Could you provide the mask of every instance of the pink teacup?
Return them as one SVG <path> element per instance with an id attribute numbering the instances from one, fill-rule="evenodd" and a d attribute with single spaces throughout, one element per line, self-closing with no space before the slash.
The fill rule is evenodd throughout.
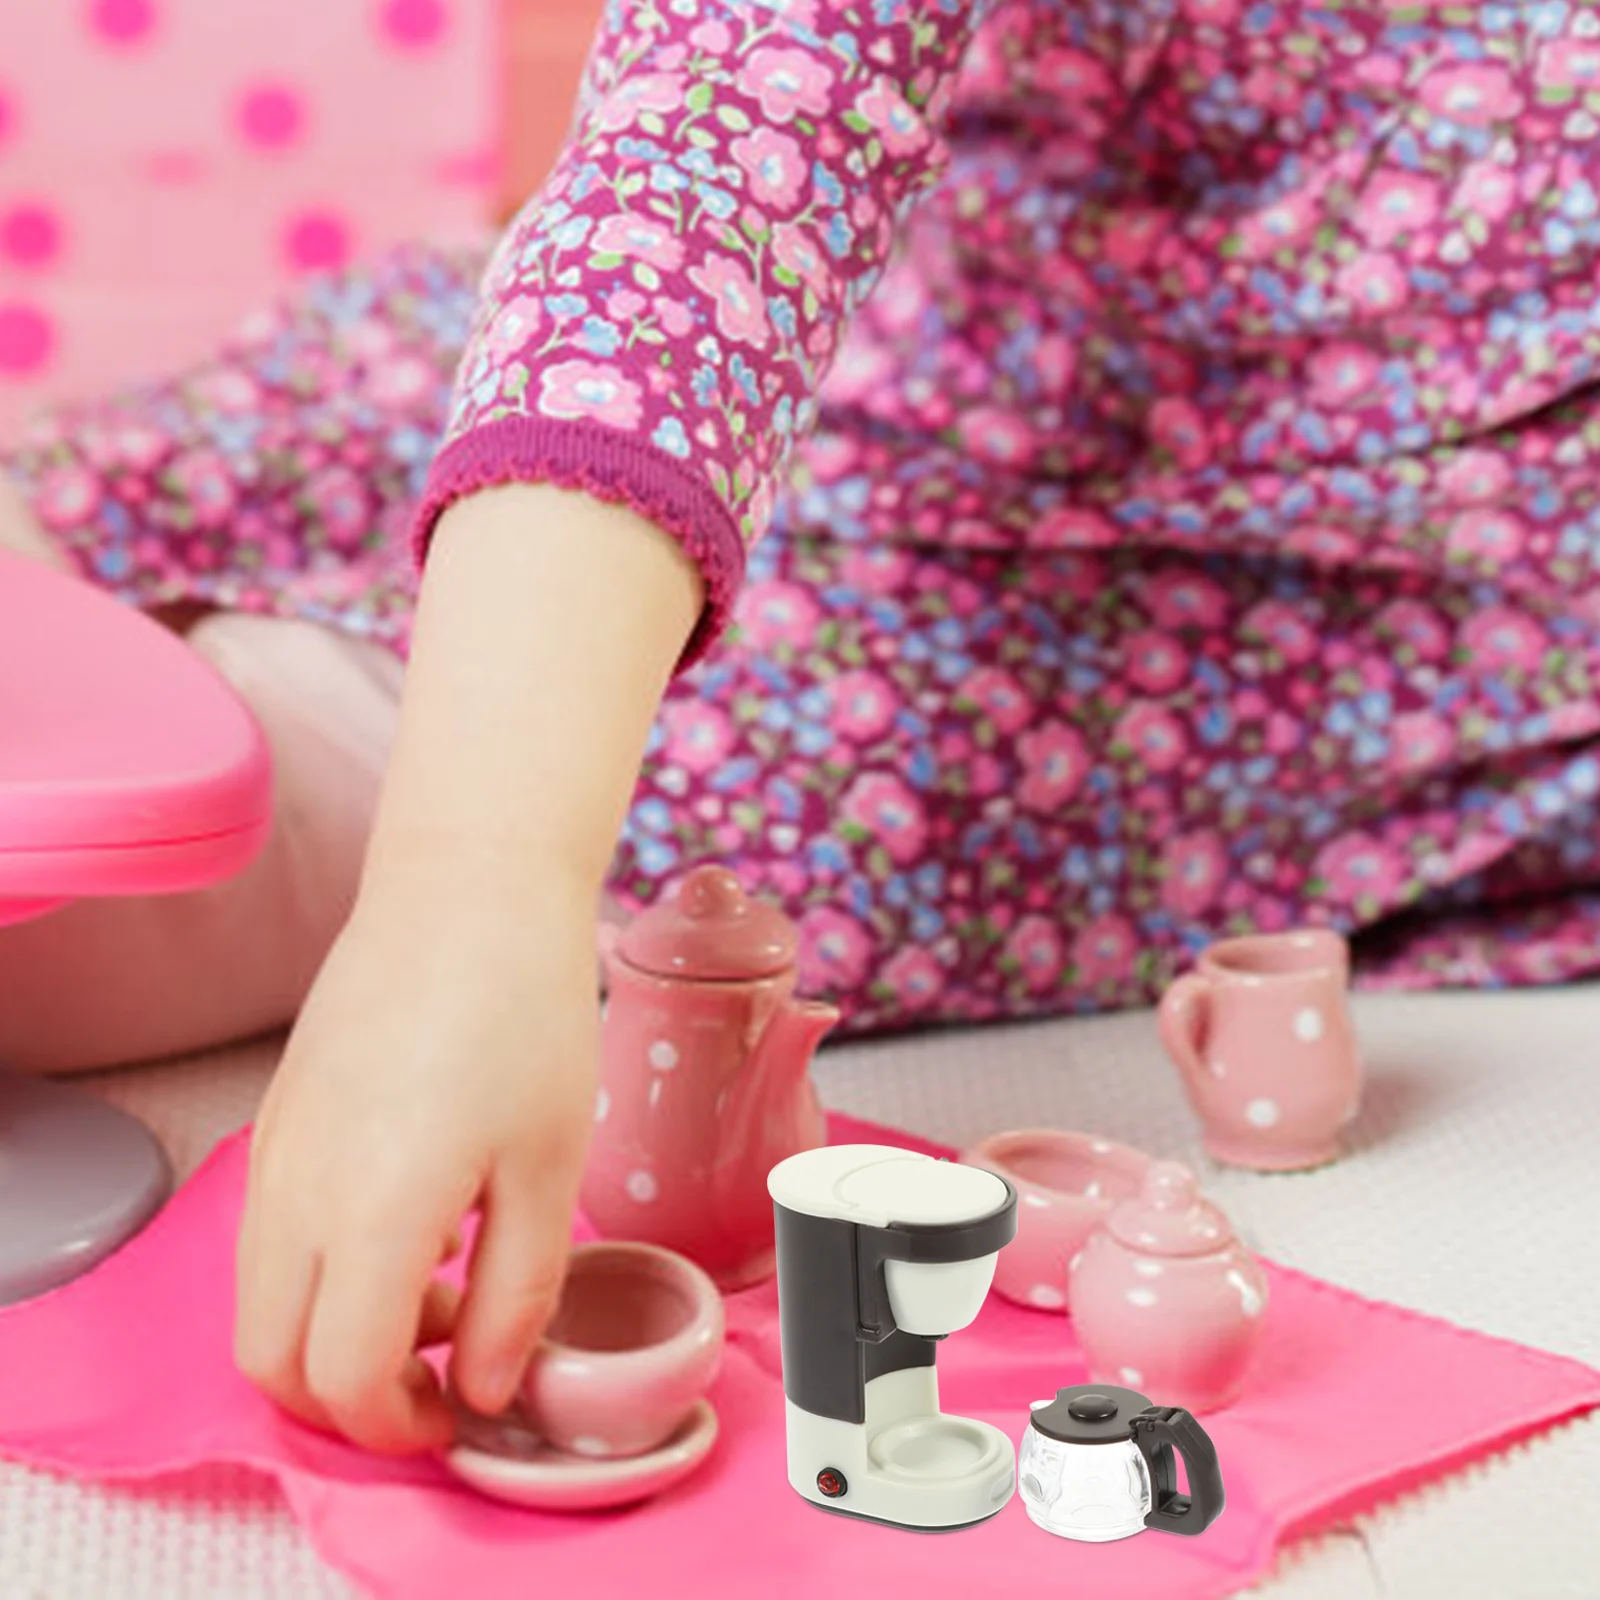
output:
<path id="1" fill-rule="evenodd" d="M 725 1316 L 722 1298 L 709 1277 L 690 1261 L 664 1248 L 641 1243 L 607 1242 L 577 1246 L 572 1254 L 559 1307 L 521 1385 L 517 1409 L 523 1422 L 549 1444 L 573 1456 L 601 1459 L 641 1456 L 662 1446 L 688 1419 L 718 1373 L 724 1344 Z"/>
<path id="2" fill-rule="evenodd" d="M 1068 1280 L 1071 1261 L 1116 1205 L 1139 1195 L 1151 1158 L 1134 1149 L 1083 1133 L 1035 1128 L 989 1136 L 960 1158 L 966 1164 L 989 1170 L 1007 1179 L 1018 1192 L 1017 1232 L 1013 1241 L 1000 1252 L 992 1285 L 1004 1298 L 1035 1309 L 1064 1312 L 1068 1302 Z"/>
<path id="3" fill-rule="evenodd" d="M 1362 1068 L 1348 1005 L 1349 950 L 1342 937 L 1324 929 L 1229 939 L 1204 950 L 1194 972 L 1179 978 L 1164 995 L 1158 1016 L 1163 1043 L 1178 1068 L 1203 1127 L 1206 1148 L 1218 1162 L 1264 1170 L 1294 1170 L 1318 1166 L 1338 1157 L 1341 1130 L 1356 1115 L 1362 1087 Z"/>

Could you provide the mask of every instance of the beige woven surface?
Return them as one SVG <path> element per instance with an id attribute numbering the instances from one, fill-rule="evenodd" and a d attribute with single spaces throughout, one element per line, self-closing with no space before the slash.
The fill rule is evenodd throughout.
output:
<path id="1" fill-rule="evenodd" d="M 1358 1010 L 1373 1077 L 1352 1153 L 1320 1173 L 1275 1179 L 1213 1170 L 1199 1156 L 1192 1124 L 1145 1014 L 880 1043 L 825 1052 L 817 1074 L 830 1105 L 960 1145 L 989 1130 L 1039 1124 L 1085 1128 L 1193 1161 L 1256 1248 L 1352 1288 L 1600 1365 L 1600 1251 L 1593 1236 L 1600 1211 L 1600 990 L 1528 995 L 1363 999 Z M 1600 1483 L 1600 1420 L 1572 1423 L 1285 1553 L 1259 1594 L 1278 1600 L 1429 1600 L 1435 1596 L 1594 1600 L 1600 1597 L 1600 1520 L 1583 1509 Z M 136 1490 L 87 1486 L 0 1464 L 0 1600 L 193 1600 L 344 1596 L 352 1591 L 321 1565 L 268 1482 L 239 1469 L 212 1469 Z M 99 1080 L 96 1089 L 147 1118 L 187 1172 L 221 1136 L 249 1119 L 273 1063 L 269 1045 Z"/>

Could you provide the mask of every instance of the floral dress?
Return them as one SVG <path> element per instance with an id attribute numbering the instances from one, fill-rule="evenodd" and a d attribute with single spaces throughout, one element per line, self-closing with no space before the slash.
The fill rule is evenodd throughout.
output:
<path id="1" fill-rule="evenodd" d="M 1591 399 L 1600 370 L 1600 9 L 1566 1 L 1462 7 L 1295 0 L 612 0 L 569 147 L 549 182 L 490 254 L 416 248 L 303 289 L 190 374 L 42 421 L 11 464 L 43 522 L 89 573 L 140 605 L 186 599 L 319 619 L 406 648 L 418 551 L 450 502 L 490 483 L 549 480 L 634 506 L 678 537 L 706 576 L 707 610 L 659 719 L 613 875 L 624 900 L 644 903 L 697 859 L 725 859 L 802 921 L 807 982 L 841 1001 L 855 1029 L 1140 1004 L 1217 934 L 1317 922 L 1354 932 L 1368 981 L 1410 986 L 1557 981 L 1600 968 L 1600 417 Z"/>

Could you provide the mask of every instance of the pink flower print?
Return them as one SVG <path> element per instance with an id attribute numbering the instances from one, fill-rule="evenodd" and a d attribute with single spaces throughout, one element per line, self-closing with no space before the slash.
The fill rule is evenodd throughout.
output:
<path id="1" fill-rule="evenodd" d="M 1369 253 L 1358 257 L 1344 266 L 1334 279 L 1339 293 L 1349 300 L 1357 311 L 1381 315 L 1402 306 L 1409 297 L 1410 289 L 1405 273 L 1396 260 L 1388 255 Z"/>
<path id="2" fill-rule="evenodd" d="M 1449 554 L 1487 566 L 1496 566 L 1511 561 L 1521 552 L 1527 542 L 1527 529 L 1520 517 L 1509 511 L 1482 509 L 1468 512 L 1457 518 L 1451 526 L 1446 541 Z"/>
<path id="3" fill-rule="evenodd" d="M 572 360 L 547 368 L 542 375 L 539 409 L 544 415 L 562 420 L 592 420 L 623 431 L 637 430 L 641 422 L 643 392 L 640 386 L 608 366 L 580 360 Z"/>
<path id="4" fill-rule="evenodd" d="M 1380 250 L 1390 249 L 1403 236 L 1414 235 L 1430 226 L 1438 216 L 1440 208 L 1437 185 L 1431 179 L 1408 173 L 1391 171 L 1379 174 L 1369 182 L 1355 209 L 1354 222 L 1373 247 Z"/>
<path id="5" fill-rule="evenodd" d="M 1390 732 L 1390 764 L 1395 770 L 1411 772 L 1441 767 L 1449 760 L 1456 747 L 1455 732 L 1448 722 L 1431 712 L 1420 711 L 1401 714 L 1394 719 Z"/>
<path id="6" fill-rule="evenodd" d="M 1504 606 L 1490 606 L 1468 618 L 1460 630 L 1460 638 L 1472 666 L 1490 674 L 1512 671 L 1531 672 L 1537 669 L 1548 646 L 1548 639 L 1543 629 L 1529 616 Z"/>
<path id="7" fill-rule="evenodd" d="M 1183 0 L 1182 9 L 1192 20 L 1217 26 L 1225 25 L 1235 20 L 1239 13 L 1242 0 Z"/>
<path id="8" fill-rule="evenodd" d="M 261 395 L 257 383 L 247 372 L 225 368 L 207 372 L 197 379 L 194 386 L 195 397 L 204 406 L 224 414 L 237 415 L 253 411 L 261 405 Z"/>
<path id="9" fill-rule="evenodd" d="M 167 470 L 172 483 L 197 525 L 202 528 L 215 528 L 226 524 L 237 503 L 236 488 L 226 460 L 217 452 L 205 448 L 187 452 L 176 459 Z"/>
<path id="10" fill-rule="evenodd" d="M 1079 980 L 1089 988 L 1116 982 L 1126 977 L 1131 970 L 1137 954 L 1137 939 L 1133 928 L 1126 918 L 1116 914 L 1107 914 L 1081 930 L 1074 942 L 1072 953 Z"/>
<path id="11" fill-rule="evenodd" d="M 594 254 L 636 258 L 666 273 L 676 272 L 682 266 L 684 251 L 683 244 L 670 227 L 663 221 L 631 213 L 607 217 L 596 229 L 590 242 Z"/>
<path id="12" fill-rule="evenodd" d="M 665 753 L 669 762 L 695 774 L 704 774 L 715 770 L 725 761 L 734 743 L 734 731 L 727 715 L 717 707 L 700 701 L 669 701 L 662 710 L 661 719 L 666 738 Z"/>
<path id="13" fill-rule="evenodd" d="M 738 600 L 736 613 L 740 633 L 752 649 L 761 651 L 783 644 L 800 650 L 811 643 L 820 619 L 818 607 L 807 588 L 777 580 L 747 584 Z"/>
<path id="14" fill-rule="evenodd" d="M 1424 78 L 1418 89 L 1419 98 L 1426 109 L 1444 119 L 1469 126 L 1483 127 L 1515 117 L 1522 108 L 1523 101 L 1508 70 L 1498 63 L 1474 63 L 1440 68 Z"/>
<path id="15" fill-rule="evenodd" d="M 942 967 L 929 952 L 915 947 L 908 947 L 903 949 L 882 968 L 880 974 L 881 981 L 892 991 L 898 1006 L 908 1013 L 924 1011 L 935 1003 L 944 989 L 945 979 Z"/>
<path id="16" fill-rule="evenodd" d="M 612 293 L 605 302 L 606 315 L 619 324 L 629 324 L 647 309 L 648 303 L 643 296 L 631 290 L 619 290 Z"/>
<path id="17" fill-rule="evenodd" d="M 354 548 L 372 528 L 372 507 L 364 481 L 347 467 L 333 466 L 318 473 L 307 482 L 304 492 L 313 514 L 331 545 L 337 548 Z"/>
<path id="18" fill-rule="evenodd" d="M 718 331 L 727 339 L 748 344 L 759 350 L 766 348 L 770 337 L 770 326 L 759 288 L 743 265 L 729 257 L 711 256 L 702 266 L 690 270 L 690 280 L 715 302 Z"/>
<path id="19" fill-rule="evenodd" d="M 684 78 L 678 72 L 626 76 L 609 91 L 593 110 L 593 118 L 598 127 L 605 132 L 620 133 L 632 127 L 640 115 L 647 113 L 666 115 L 681 108 L 684 98 Z"/>
<path id="20" fill-rule="evenodd" d="M 1144 597 L 1145 606 L 1154 621 L 1166 629 L 1187 627 L 1214 630 L 1222 625 L 1229 613 L 1226 592 L 1212 581 L 1196 573 L 1179 571 L 1159 574 L 1146 585 Z"/>
<path id="21" fill-rule="evenodd" d="M 1011 932 L 1005 943 L 1005 954 L 1018 965 L 1025 987 L 1033 994 L 1042 994 L 1055 986 L 1063 969 L 1065 958 L 1065 945 L 1061 933 L 1053 921 L 1041 915 L 1031 915 L 1022 919 Z"/>
<path id="22" fill-rule="evenodd" d="M 1089 760 L 1083 740 L 1073 728 L 1060 722 L 1050 722 L 1021 735 L 1017 748 L 1024 767 L 1024 775 L 1017 792 L 1020 803 L 1028 809 L 1046 813 L 1055 811 L 1075 795 L 1088 774 Z"/>
<path id="23" fill-rule="evenodd" d="M 854 670 L 840 675 L 829 686 L 832 705 L 831 721 L 835 730 L 845 738 L 857 742 L 867 742 L 882 735 L 893 722 L 898 703 L 895 693 L 883 676 L 868 670 Z"/>
<path id="24" fill-rule="evenodd" d="M 32 500 L 32 510 L 47 528 L 59 530 L 82 526 L 102 502 L 99 480 L 93 475 L 79 468 L 58 468 L 45 473 Z"/>
<path id="25" fill-rule="evenodd" d="M 1499 163 L 1489 160 L 1472 162 L 1464 171 L 1453 197 L 1453 206 L 1460 211 L 1480 214 L 1489 222 L 1501 221 L 1512 209 L 1516 200 L 1516 181 L 1514 173 Z"/>
<path id="26" fill-rule="evenodd" d="M 1242 243 L 1247 254 L 1255 258 L 1268 257 L 1300 243 L 1314 230 L 1318 219 L 1318 208 L 1312 196 L 1304 193 L 1293 193 L 1281 197 L 1244 221 L 1240 231 Z"/>
<path id="27" fill-rule="evenodd" d="M 813 236 L 807 229 L 791 223 L 779 222 L 773 228 L 772 251 L 774 262 L 813 290 L 819 300 L 826 301 L 833 289 L 833 276 Z"/>
<path id="28" fill-rule="evenodd" d="M 805 914 L 800 921 L 800 981 L 806 993 L 847 993 L 855 990 L 865 976 L 872 948 L 867 931 L 855 918 L 831 908 L 817 908 Z"/>
<path id="29" fill-rule="evenodd" d="M 412 406 L 434 391 L 437 382 L 435 372 L 431 365 L 420 357 L 403 356 L 398 359 L 380 362 L 369 370 L 361 390 L 367 399 L 382 409 L 400 411 Z"/>
<path id="30" fill-rule="evenodd" d="M 1192 402 L 1182 398 L 1170 397 L 1157 401 L 1151 408 L 1149 422 L 1151 436 L 1158 445 L 1170 451 L 1181 467 L 1192 470 L 1203 467 L 1211 457 L 1210 431 L 1202 414 Z"/>
<path id="31" fill-rule="evenodd" d="M 1040 92 L 1055 101 L 1080 106 L 1086 101 L 1109 98 L 1113 90 L 1112 80 L 1104 65 L 1092 55 L 1065 49 L 1050 49 L 1040 55 L 1032 73 L 1032 84 Z"/>
<path id="32" fill-rule="evenodd" d="M 689 42 L 697 50 L 711 56 L 727 55 L 732 46 L 732 35 L 728 27 L 720 21 L 706 21 L 694 28 L 689 35 Z"/>
<path id="33" fill-rule="evenodd" d="M 887 545 L 864 549 L 851 548 L 843 561 L 840 574 L 844 583 L 868 594 L 893 595 L 902 588 L 912 568 L 912 558 L 906 551 Z"/>
<path id="34" fill-rule="evenodd" d="M 1496 501 L 1511 484 L 1513 475 L 1511 466 L 1502 455 L 1494 451 L 1466 449 L 1462 451 L 1439 471 L 1438 480 L 1440 489 L 1458 504 L 1479 504 Z"/>
<path id="35" fill-rule="evenodd" d="M 903 158 L 917 153 L 928 145 L 931 137 L 923 116 L 882 77 L 856 99 L 855 109 L 881 138 L 884 148 L 892 158 Z"/>
<path id="36" fill-rule="evenodd" d="M 497 314 L 483 338 L 483 347 L 493 360 L 500 363 L 521 351 L 533 340 L 543 320 L 543 309 L 538 298 L 522 295 L 510 300 Z"/>
<path id="37" fill-rule="evenodd" d="M 1245 638 L 1264 641 L 1290 664 L 1299 665 L 1314 659 L 1319 649 L 1317 636 L 1300 611 L 1283 601 L 1264 601 L 1252 608 L 1243 619 L 1242 630 Z"/>
<path id="38" fill-rule="evenodd" d="M 919 859 L 927 838 L 927 819 L 921 801 L 898 777 L 884 773 L 869 773 L 855 779 L 841 801 L 841 814 L 884 845 L 891 859 L 900 866 L 910 866 Z"/>
<path id="39" fill-rule="evenodd" d="M 1106 517 L 1097 512 L 1074 508 L 1062 508 L 1046 514 L 1036 527 L 1032 543 L 1043 548 L 1102 548 L 1116 544 L 1120 538 L 1115 525 Z"/>
<path id="40" fill-rule="evenodd" d="M 1113 736 L 1116 741 L 1130 746 L 1137 758 L 1150 772 L 1165 773 L 1181 765 L 1188 750 L 1188 739 L 1180 720 L 1158 704 L 1144 701 L 1131 706 L 1117 722 Z"/>
<path id="41" fill-rule="evenodd" d="M 139 423 L 128 423 L 116 427 L 110 442 L 116 460 L 122 465 L 136 472 L 149 471 L 166 456 L 171 444 L 170 437 L 158 428 Z"/>
<path id="42" fill-rule="evenodd" d="M 804 153 L 798 143 L 788 135 L 763 127 L 733 142 L 731 150 L 734 159 L 750 177 L 750 194 L 758 204 L 780 211 L 792 211 L 800 200 L 808 169 Z"/>
<path id="43" fill-rule="evenodd" d="M 1218 835 L 1208 830 L 1172 838 L 1163 850 L 1161 895 L 1164 906 L 1176 915 L 1198 918 L 1214 904 L 1228 870 L 1228 855 Z"/>
<path id="44" fill-rule="evenodd" d="M 1583 89 L 1592 92 L 1600 88 L 1600 39 L 1586 38 L 1569 38 L 1547 42 L 1539 51 L 1536 72 L 1537 80 L 1541 86 L 1560 89 Z"/>
<path id="45" fill-rule="evenodd" d="M 1357 832 L 1330 843 L 1319 852 L 1314 865 L 1315 876 L 1326 882 L 1328 896 L 1335 901 L 1353 906 L 1369 900 L 1385 903 L 1403 882 L 1404 870 L 1401 861 L 1387 844 L 1363 832 Z"/>
<path id="46" fill-rule="evenodd" d="M 1381 363 L 1375 354 L 1360 345 L 1340 343 L 1318 350 L 1307 364 L 1311 396 L 1320 405 L 1333 409 L 1341 408 L 1361 399 L 1371 391 L 1381 370 Z"/>
<path id="47" fill-rule="evenodd" d="M 828 112 L 835 75 L 828 67 L 802 50 L 765 47 L 753 52 L 737 79 L 740 92 L 759 100 L 764 118 L 768 123 L 787 124 L 798 115 L 820 117 Z"/>
<path id="48" fill-rule="evenodd" d="M 1002 734 L 1009 735 L 1017 732 L 1032 719 L 1033 706 L 1025 691 L 1010 674 L 999 668 L 983 667 L 971 674 L 960 686 L 959 697 L 973 702 Z"/>
<path id="49" fill-rule="evenodd" d="M 1135 686 L 1149 693 L 1159 695 L 1168 693 L 1182 683 L 1188 674 L 1190 663 L 1188 654 L 1177 640 L 1162 632 L 1147 630 L 1127 636 L 1122 645 L 1122 670 Z"/>
<path id="50" fill-rule="evenodd" d="M 1304 526 L 1290 531 L 1283 541 L 1285 549 L 1321 565 L 1335 565 L 1350 559 L 1359 548 L 1356 540 L 1345 531 L 1321 526 Z"/>
<path id="51" fill-rule="evenodd" d="M 979 460 L 1006 468 L 1025 469 L 1036 453 L 1037 441 L 1032 429 L 1023 419 L 1000 407 L 984 406 L 967 412 L 958 423 L 957 432 L 964 449 Z"/>

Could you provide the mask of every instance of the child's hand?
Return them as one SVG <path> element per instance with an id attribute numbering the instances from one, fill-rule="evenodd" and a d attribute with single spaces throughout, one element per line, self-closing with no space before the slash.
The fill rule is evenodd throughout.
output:
<path id="1" fill-rule="evenodd" d="M 511 905 L 493 891 L 401 894 L 362 906 L 317 981 L 257 1125 L 239 1265 L 238 1359 L 244 1371 L 296 1415 L 386 1454 L 437 1448 L 449 1439 L 452 1424 L 440 1387 L 416 1350 L 453 1336 L 452 1381 L 473 1408 L 492 1413 L 507 1405 L 558 1296 L 594 1101 L 597 1021 L 594 910 L 581 891 L 553 888 L 547 905 Z M 434 1276 L 467 1213 L 481 1204 L 482 1217 L 462 1304 Z"/>
<path id="2" fill-rule="evenodd" d="M 701 609 L 701 582 L 676 543 L 633 514 L 552 489 L 508 488 L 463 501 L 440 522 L 419 609 L 399 730 L 355 914 L 315 984 L 258 1125 L 240 1257 L 238 1356 L 243 1370 L 294 1411 L 382 1451 L 423 1450 L 448 1438 L 446 1404 L 416 1350 L 455 1332 L 454 1378 L 473 1409 L 496 1412 L 509 1400 L 557 1296 L 592 1114 L 597 1051 L 596 921 L 601 889 L 661 695 Z M 485 1220 L 460 1313 L 431 1279 L 464 1215 L 481 1203 Z"/>

